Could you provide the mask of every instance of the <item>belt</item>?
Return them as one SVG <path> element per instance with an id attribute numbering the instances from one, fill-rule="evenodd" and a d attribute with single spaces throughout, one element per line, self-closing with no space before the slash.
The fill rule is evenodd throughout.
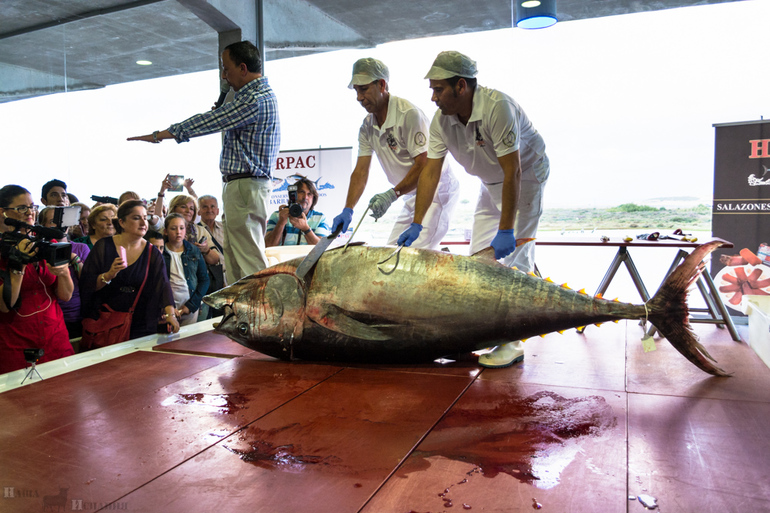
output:
<path id="1" fill-rule="evenodd" d="M 245 178 L 260 179 L 268 179 L 268 176 L 256 176 L 252 174 L 248 173 L 239 173 L 237 174 L 223 175 L 222 178 L 223 182 L 226 183 L 236 180 Z"/>

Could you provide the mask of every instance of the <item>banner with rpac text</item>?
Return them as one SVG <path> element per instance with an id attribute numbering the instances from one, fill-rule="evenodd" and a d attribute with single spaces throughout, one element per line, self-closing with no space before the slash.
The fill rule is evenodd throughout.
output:
<path id="1" fill-rule="evenodd" d="M 319 194 L 319 198 L 315 210 L 326 215 L 327 224 L 331 224 L 332 218 L 341 212 L 345 202 L 352 169 L 352 147 L 324 148 L 308 150 L 289 150 L 280 152 L 273 172 L 273 190 L 270 200 L 270 207 L 274 210 L 288 202 L 288 187 L 296 182 L 300 177 L 307 177 L 314 183 Z M 350 235 L 342 234 L 341 241 Z"/>
<path id="2" fill-rule="evenodd" d="M 712 212 L 712 235 L 731 241 L 735 248 L 716 251 L 712 259 L 711 272 L 725 304 L 736 313 L 747 313 L 749 296 L 770 295 L 770 121 L 763 120 L 743 123 L 716 124 L 715 150 L 714 197 Z"/>

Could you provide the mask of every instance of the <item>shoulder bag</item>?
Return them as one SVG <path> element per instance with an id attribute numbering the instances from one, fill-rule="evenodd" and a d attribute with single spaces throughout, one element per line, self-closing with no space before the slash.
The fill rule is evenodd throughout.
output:
<path id="1" fill-rule="evenodd" d="M 82 322 L 83 328 L 80 347 L 85 350 L 100 348 L 129 340 L 133 313 L 148 277 L 151 254 L 147 254 L 147 266 L 144 279 L 138 291 L 133 304 L 128 312 L 115 311 L 105 304 L 101 306 L 99 318 L 95 320 L 91 318 L 84 318 Z M 150 247 L 148 242 L 146 248 Z"/>

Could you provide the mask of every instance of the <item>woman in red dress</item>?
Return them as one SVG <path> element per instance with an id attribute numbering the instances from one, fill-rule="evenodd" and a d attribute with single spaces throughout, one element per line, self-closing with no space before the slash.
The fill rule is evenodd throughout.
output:
<path id="1" fill-rule="evenodd" d="M 44 261 L 26 263 L 36 252 L 35 243 L 27 239 L 23 239 L 13 246 L 3 245 L 5 249 L 0 257 L 0 373 L 6 373 L 26 367 L 23 349 L 42 348 L 44 353 L 39 363 L 45 362 L 74 354 L 58 300 L 68 301 L 74 291 L 68 264 L 52 267 Z M 0 189 L 0 234 L 5 238 L 16 229 L 5 224 L 5 219 L 13 219 L 34 226 L 37 208 L 29 191 L 17 185 L 8 185 Z M 27 230 L 22 228 L 19 233 L 26 234 Z M 6 287 L 10 288 L 10 293 L 5 292 Z"/>

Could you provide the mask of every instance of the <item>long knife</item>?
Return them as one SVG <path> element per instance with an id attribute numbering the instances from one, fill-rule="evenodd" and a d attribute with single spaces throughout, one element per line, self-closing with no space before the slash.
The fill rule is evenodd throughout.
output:
<path id="1" fill-rule="evenodd" d="M 350 237 L 346 243 L 343 249 L 343 253 L 345 252 L 348 246 L 353 239 L 361 224 L 370 208 L 368 205 L 367 208 L 364 212 Z M 375 221 L 376 223 L 376 218 Z"/>
<path id="2" fill-rule="evenodd" d="M 337 237 L 341 231 L 342 227 L 341 225 L 334 232 L 327 237 L 321 239 L 300 263 L 296 270 L 295 274 L 300 278 L 304 278 L 305 274 L 315 265 L 321 256 L 328 247 Z"/>

